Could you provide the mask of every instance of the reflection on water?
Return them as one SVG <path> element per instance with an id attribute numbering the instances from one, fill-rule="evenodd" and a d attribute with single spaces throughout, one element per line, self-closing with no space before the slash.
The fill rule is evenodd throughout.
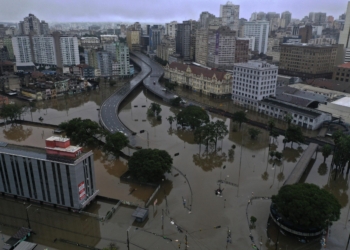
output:
<path id="1" fill-rule="evenodd" d="M 334 178 L 337 173 L 335 169 L 334 168 L 331 172 L 329 181 L 323 188 L 333 194 L 337 198 L 340 203 L 342 208 L 343 208 L 347 205 L 349 200 L 347 192 L 349 188 L 349 182 L 348 184 L 349 179 L 347 174 L 338 174 L 336 177 L 336 179 Z"/>
<path id="2" fill-rule="evenodd" d="M 28 127 L 24 129 L 22 125 L 12 124 L 13 125 L 8 125 L 7 128 L 3 129 L 4 137 L 8 140 L 12 140 L 18 142 L 25 141 L 32 133 L 32 128 Z"/>
<path id="3" fill-rule="evenodd" d="M 221 168 L 226 160 L 227 160 L 227 156 L 225 153 L 213 152 L 205 152 L 203 153 L 198 153 L 193 155 L 193 161 L 196 166 L 200 166 L 204 171 L 211 171 L 215 168 Z"/>

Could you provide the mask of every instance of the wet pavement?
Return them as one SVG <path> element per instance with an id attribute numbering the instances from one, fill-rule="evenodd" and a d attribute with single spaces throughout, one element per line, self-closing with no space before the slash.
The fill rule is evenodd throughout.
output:
<path id="1" fill-rule="evenodd" d="M 262 249 L 275 249 L 275 243 L 279 237 L 278 249 L 322 249 L 318 241 L 302 244 L 297 239 L 281 235 L 272 225 L 266 230 L 269 207 L 269 200 L 256 200 L 247 208 L 248 201 L 253 197 L 268 197 L 277 193 L 307 146 L 286 144 L 283 161 L 274 165 L 268 154 L 268 132 L 263 130 L 256 141 L 250 139 L 247 133 L 249 126 L 244 124 L 241 131 L 232 132 L 218 143 L 216 153 L 213 148 L 206 152 L 203 144 L 201 147 L 194 142 L 192 132 L 176 128 L 176 124 L 170 125 L 165 117 L 176 114 L 179 110 L 168 106 L 139 87 L 121 106 L 120 119 L 127 127 L 136 132 L 144 130 L 148 133 L 136 133 L 135 138 L 138 146 L 165 149 L 172 155 L 179 153 L 174 159 L 174 165 L 181 173 L 174 169 L 167 175 L 156 197 L 158 203 L 150 208 L 149 220 L 143 225 L 132 224 L 131 216 L 133 209 L 121 206 L 109 221 L 102 223 L 93 218 L 47 207 L 30 210 L 29 215 L 38 234 L 34 238 L 37 242 L 59 249 L 84 249 L 64 242 L 52 243 L 56 237 L 97 247 L 103 247 L 113 240 L 122 250 L 126 249 L 126 230 L 129 230 L 130 242 L 139 246 L 131 245 L 129 249 L 179 249 L 185 249 L 185 235 L 187 231 L 188 249 L 250 249 L 249 227 L 246 214 L 257 216 L 256 228 L 251 231 L 256 243 L 262 238 Z M 337 181 L 329 170 L 330 156 L 323 165 L 323 156 L 319 153 L 315 161 L 311 162 L 302 181 L 316 184 L 334 193 L 342 205 L 341 219 L 332 226 L 327 249 L 344 249 L 349 233 L 348 217 L 349 207 L 349 189 L 347 176 L 338 174 Z M 126 161 L 110 158 L 97 150 L 94 154 L 97 184 L 101 195 L 143 203 L 153 191 L 120 182 L 119 177 L 127 168 Z M 102 94 L 97 95 L 99 101 L 93 101 L 92 94 L 70 109 L 55 109 L 50 101 L 46 120 L 53 123 L 71 119 L 79 116 L 84 117 L 95 116 L 93 120 L 98 120 L 98 113 L 93 113 L 103 101 Z M 52 134 L 52 129 L 47 129 L 24 126 L 17 128 L 7 125 L 0 139 L 15 143 L 42 146 L 45 137 Z M 7 225 L 3 231 L 10 233 L 13 227 L 26 225 L 25 212 L 19 201 L 9 198 L 1 201 L 0 222 Z M 162 120 L 158 121 L 145 115 L 151 102 L 160 103 Z M 114 204 L 97 201 L 89 208 L 89 212 L 104 215 Z M 231 129 L 238 127 L 228 119 L 215 114 L 209 114 L 211 120 L 222 119 Z M 270 146 L 274 150 L 283 151 L 282 135 Z M 220 184 L 224 190 L 221 197 L 213 193 L 217 189 L 220 178 L 226 183 Z M 227 228 L 231 229 L 232 243 L 227 245 Z M 162 214 L 164 210 L 164 236 L 173 241 L 162 238 Z M 33 117 L 39 117 L 45 109 L 33 112 Z M 234 154 L 229 154 L 229 149 L 235 144 Z M 31 114 L 27 114 L 25 118 L 31 121 Z M 45 209 L 45 213 L 39 214 L 40 209 Z M 272 240 L 268 242 L 267 231 Z M 8 204 L 2 211 L 3 204 Z M 182 199 L 186 199 L 185 207 Z M 87 108 L 87 103 L 93 103 Z"/>

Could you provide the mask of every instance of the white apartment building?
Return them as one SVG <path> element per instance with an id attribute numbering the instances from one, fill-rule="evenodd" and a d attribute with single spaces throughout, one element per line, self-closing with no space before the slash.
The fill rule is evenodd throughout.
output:
<path id="1" fill-rule="evenodd" d="M 244 27 L 244 36 L 250 37 L 251 36 L 255 37 L 255 45 L 254 50 L 260 52 L 258 53 L 262 53 L 266 54 L 268 43 L 269 23 L 268 21 L 264 21 L 256 20 L 257 21 L 245 22 Z"/>
<path id="2" fill-rule="evenodd" d="M 29 36 L 18 36 L 16 37 L 12 37 L 12 43 L 14 55 L 16 60 L 16 64 L 32 63 L 33 61 L 31 50 L 30 40 Z"/>
<path id="3" fill-rule="evenodd" d="M 106 51 L 98 51 L 96 57 L 97 55 L 97 61 L 98 67 L 100 70 L 100 72 L 101 76 L 105 77 L 113 75 L 112 74 L 112 59 L 110 53 L 109 53 Z"/>
<path id="4" fill-rule="evenodd" d="M 80 64 L 79 52 L 78 45 L 78 41 L 76 37 L 67 37 L 63 36 L 61 37 L 60 38 L 60 44 L 62 59 L 62 64 L 65 66 L 77 65 Z"/>
<path id="5" fill-rule="evenodd" d="M 54 40 L 52 36 L 33 36 L 32 39 L 33 45 L 33 49 L 34 63 L 38 64 L 49 65 L 57 65 L 57 61 L 56 57 Z"/>
<path id="6" fill-rule="evenodd" d="M 239 26 L 239 15 L 240 7 L 239 5 L 235 5 L 231 2 L 229 1 L 224 5 L 220 5 L 220 16 L 222 19 L 222 25 L 227 26 L 232 30 L 238 32 Z"/>
<path id="7" fill-rule="evenodd" d="M 165 35 L 171 36 L 171 37 L 175 38 L 177 29 L 177 21 L 173 21 L 169 23 L 166 23 L 165 28 Z"/>
<path id="8" fill-rule="evenodd" d="M 258 102 L 267 97 L 271 96 L 275 96 L 276 92 L 277 77 L 278 71 L 278 67 L 274 65 L 269 64 L 263 61 L 249 61 L 246 63 L 239 63 L 235 64 L 233 69 L 234 73 L 232 89 L 232 99 L 234 103 L 250 107 L 257 110 L 258 106 Z"/>
<path id="9" fill-rule="evenodd" d="M 118 63 L 119 68 L 118 69 L 118 73 L 119 77 L 131 76 L 130 75 L 130 65 L 129 48 L 123 43 L 116 42 L 116 59 Z"/>

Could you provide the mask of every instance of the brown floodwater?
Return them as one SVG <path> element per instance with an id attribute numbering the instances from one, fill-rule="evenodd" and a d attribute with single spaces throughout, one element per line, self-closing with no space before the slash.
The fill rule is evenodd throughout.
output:
<path id="1" fill-rule="evenodd" d="M 283 153 L 283 161 L 275 162 L 268 156 L 268 147 L 269 137 L 267 131 L 261 130 L 257 140 L 251 140 L 248 134 L 249 125 L 243 125 L 241 130 L 227 118 L 214 114 L 209 114 L 211 120 L 222 119 L 229 128 L 231 132 L 222 140 L 217 143 L 217 149 L 211 148 L 207 150 L 194 142 L 193 132 L 176 127 L 175 123 L 170 125 L 166 117 L 175 115 L 179 110 L 168 106 L 158 99 L 139 88 L 122 104 L 119 116 L 123 123 L 136 133 L 136 144 L 144 148 L 157 148 L 167 150 L 173 157 L 174 165 L 181 173 L 174 169 L 167 175 L 156 197 L 157 201 L 155 206 L 151 205 L 148 221 L 142 225 L 132 224 L 131 215 L 133 210 L 127 207 L 121 207 L 109 221 L 103 223 L 90 222 L 91 217 L 82 217 L 82 227 L 86 228 L 85 220 L 94 225 L 91 234 L 85 233 L 86 237 L 91 237 L 86 241 L 99 248 L 115 240 L 120 249 L 126 249 L 126 230 L 132 225 L 129 231 L 130 242 L 146 249 L 172 249 L 185 248 L 185 232 L 187 232 L 189 249 L 251 249 L 250 232 L 246 214 L 257 216 L 256 228 L 251 231 L 256 243 L 262 240 L 262 249 L 275 249 L 278 236 L 278 249 L 322 249 L 318 240 L 303 245 L 294 238 L 278 234 L 278 230 L 272 225 L 266 230 L 270 200 L 254 200 L 247 210 L 247 204 L 252 195 L 268 197 L 277 193 L 307 146 L 294 144 L 292 148 L 288 143 L 284 149 L 282 136 L 278 137 L 270 147 Z M 347 176 L 338 174 L 336 181 L 329 167 L 332 158 L 330 156 L 323 165 L 323 155 L 319 153 L 316 159 L 311 162 L 302 181 L 315 184 L 332 192 L 340 202 L 342 207 L 340 220 L 333 224 L 327 246 L 330 249 L 344 249 L 349 233 L 347 222 L 349 209 L 348 197 L 349 193 Z M 137 187 L 132 184 L 122 183 L 118 177 L 127 169 L 127 162 L 122 159 L 115 159 L 95 149 L 94 153 L 97 185 L 101 195 L 143 204 L 153 192 L 145 187 Z M 50 123 L 56 123 L 78 117 L 90 118 L 97 121 L 97 110 L 103 99 L 99 93 L 98 98 L 91 92 L 90 97 L 79 101 L 74 107 L 58 110 L 53 106 L 48 111 L 44 119 Z M 24 126 L 15 129 L 7 125 L 0 139 L 9 142 L 43 147 L 45 136 L 52 135 L 52 129 Z M 147 116 L 146 111 L 152 101 L 161 104 L 161 122 Z M 88 209 L 91 212 L 103 215 L 114 205 L 97 201 Z M 224 190 L 221 197 L 213 193 L 219 186 L 217 182 L 221 179 L 225 181 L 221 186 Z M 40 241 L 50 246 L 52 237 L 45 234 Z M 232 244 L 226 244 L 227 228 L 231 228 Z M 164 235 L 174 241 L 169 241 L 160 237 L 163 233 L 162 226 L 162 215 L 164 211 Z M 71 240 L 76 233 L 73 229 L 72 233 L 68 232 L 61 238 Z M 46 109 L 34 111 L 32 117 L 39 117 Z M 61 218 L 53 215 L 58 211 L 51 211 L 52 221 Z M 183 233 L 179 232 L 171 220 L 182 229 Z M 31 114 L 26 114 L 25 119 L 31 120 Z M 138 249 L 138 246 L 131 245 L 129 249 Z M 48 227 L 44 229 L 48 235 L 51 229 Z M 85 240 L 77 236 L 77 243 Z M 232 154 L 231 147 L 234 143 L 236 147 Z M 247 115 L 255 115 L 250 110 Z M 66 102 L 60 100 L 61 106 Z M 66 228 L 62 225 L 56 228 Z M 40 215 L 36 220 L 41 221 Z M 182 203 L 186 199 L 185 207 Z M 270 240 L 266 236 L 269 232 Z M 62 246 L 68 245 L 61 242 Z M 139 132 L 145 130 L 144 134 Z"/>

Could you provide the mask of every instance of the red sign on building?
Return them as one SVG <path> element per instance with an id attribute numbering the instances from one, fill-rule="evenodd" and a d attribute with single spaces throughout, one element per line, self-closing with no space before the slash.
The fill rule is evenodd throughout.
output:
<path id="1" fill-rule="evenodd" d="M 84 180 L 83 182 L 82 182 L 78 185 L 79 195 L 79 199 L 82 200 L 86 197 L 85 186 Z"/>

